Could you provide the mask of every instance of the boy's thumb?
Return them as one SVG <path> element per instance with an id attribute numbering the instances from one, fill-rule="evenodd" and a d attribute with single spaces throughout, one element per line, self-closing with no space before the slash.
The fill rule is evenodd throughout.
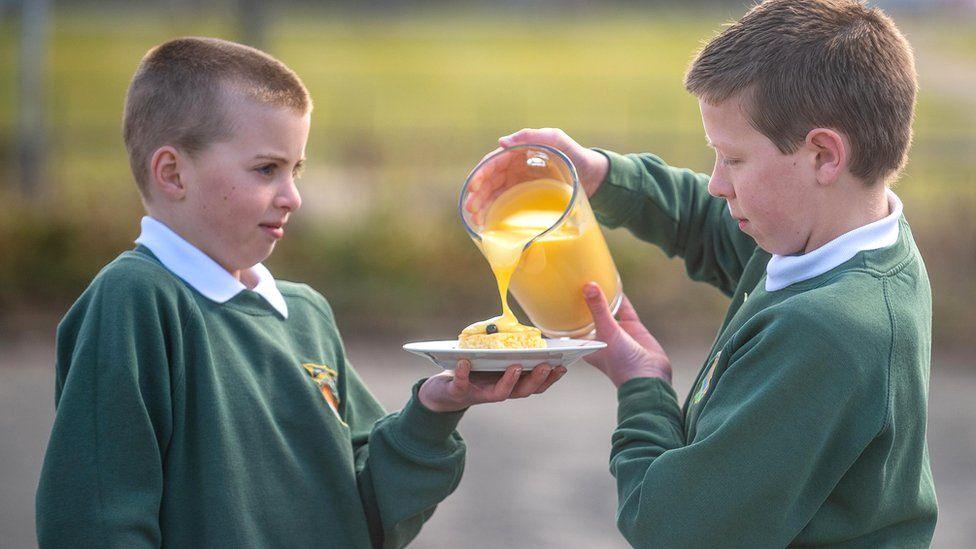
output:
<path id="1" fill-rule="evenodd" d="M 596 329 L 598 339 L 608 336 L 616 330 L 618 326 L 608 305 L 601 288 L 595 282 L 589 282 L 584 285 L 583 290 L 584 298 L 593 318 Z"/>

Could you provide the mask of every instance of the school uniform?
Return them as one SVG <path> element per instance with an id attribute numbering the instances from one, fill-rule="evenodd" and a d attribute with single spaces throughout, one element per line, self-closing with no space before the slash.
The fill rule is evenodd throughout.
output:
<path id="1" fill-rule="evenodd" d="M 724 200 L 707 194 L 707 176 L 671 167 L 654 155 L 623 155 L 601 150 L 611 161 L 608 176 L 591 200 L 599 221 L 609 227 L 625 227 L 670 255 L 683 257 L 689 277 L 712 284 L 732 299 L 729 310 L 683 407 L 669 384 L 659 379 L 637 378 L 619 387 L 618 425 L 613 435 L 610 467 L 618 487 L 618 528 L 632 545 L 642 547 L 771 547 L 808 544 L 859 547 L 928 546 L 935 528 L 937 508 L 925 436 L 931 345 L 931 295 L 928 277 L 898 197 L 888 190 L 889 216 L 843 235 L 810 253 L 787 257 L 768 254 L 739 229 Z"/>
<path id="2" fill-rule="evenodd" d="M 160 222 L 146 216 L 136 248 L 123 253 L 102 270 L 60 323 L 57 336 L 56 416 L 37 492 L 37 532 L 41 547 L 128 547 L 399 547 L 411 540 L 441 501 L 457 487 L 463 469 L 465 446 L 455 429 L 462 413 L 433 413 L 419 402 L 416 391 L 400 413 L 386 414 L 347 359 L 329 303 L 307 285 L 275 280 L 262 264 L 251 268 L 259 283 L 250 290 L 203 253 Z"/>

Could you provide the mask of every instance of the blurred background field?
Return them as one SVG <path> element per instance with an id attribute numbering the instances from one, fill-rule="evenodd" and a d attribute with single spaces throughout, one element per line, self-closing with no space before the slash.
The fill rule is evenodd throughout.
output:
<path id="1" fill-rule="evenodd" d="M 684 68 L 701 41 L 743 9 L 736 5 L 689 8 L 645 6 L 560 10 L 553 6 L 508 4 L 492 9 L 487 5 L 457 10 L 438 4 L 428 8 L 354 11 L 303 7 L 269 9 L 265 45 L 303 77 L 315 101 L 306 175 L 301 183 L 305 206 L 269 263 L 278 276 L 307 281 L 328 296 L 346 326 L 421 336 L 443 334 L 498 307 L 489 269 L 458 224 L 455 203 L 466 173 L 502 134 L 527 126 L 560 126 L 582 143 L 627 152 L 654 151 L 671 163 L 710 172 L 712 152 L 705 147 L 696 102 L 680 85 Z M 15 330 L 38 305 L 59 313 L 80 293 L 97 269 L 128 246 L 137 234 L 141 209 L 120 138 L 121 111 L 127 82 L 143 53 L 152 45 L 178 35 L 240 36 L 234 17 L 176 2 L 151 8 L 120 5 L 113 9 L 72 6 L 52 11 L 46 80 L 47 161 L 41 187 L 25 199 L 17 190 L 14 131 L 17 28 L 8 16 L 0 37 L 0 111 L 0 155 L 6 159 L 0 189 L 8 213 L 0 218 L 0 327 Z M 976 264 L 976 94 L 976 30 L 971 19 L 929 14 L 898 19 L 918 50 L 922 83 L 916 140 L 908 167 L 897 187 L 929 268 L 935 292 L 935 332 L 938 344 L 967 344 L 976 315 L 972 302 Z M 620 230 L 608 235 L 627 290 L 639 309 L 668 336 L 712 329 L 726 303 L 719 293 L 685 280 L 681 265 Z M 434 318 L 445 322 L 422 333 Z"/>
<path id="2" fill-rule="evenodd" d="M 315 101 L 306 172 L 300 186 L 305 204 L 268 264 L 277 277 L 308 282 L 331 300 L 345 334 L 370 334 L 393 350 L 377 362 L 396 365 L 397 341 L 447 338 L 468 323 L 494 313 L 499 308 L 490 271 L 456 219 L 457 194 L 466 174 L 500 136 L 523 127 L 559 126 L 583 144 L 627 152 L 653 151 L 672 163 L 708 173 L 713 159 L 705 143 L 695 99 L 682 89 L 682 73 L 701 42 L 746 9 L 746 2 L 383 2 L 283 3 L 260 7 L 263 34 L 250 35 L 301 75 Z M 18 363 L 46 367 L 55 323 L 103 264 L 132 245 L 142 212 L 119 132 L 127 81 L 147 48 L 178 35 L 205 35 L 242 40 L 244 27 L 234 5 L 175 0 L 161 3 L 60 3 L 49 12 L 44 62 L 45 160 L 39 186 L 24 190 L 17 173 L 18 47 L 21 29 L 16 6 L 0 4 L 0 199 L 0 377 L 9 392 Z M 943 362 L 964 383 L 973 383 L 973 329 L 976 319 L 976 18 L 972 2 L 889 2 L 894 17 L 915 47 L 921 82 L 916 137 L 907 168 L 896 186 L 929 270 L 934 294 L 934 373 Z M 679 376 L 693 375 L 728 302 L 718 291 L 685 279 L 682 264 L 622 231 L 610 231 L 608 239 L 627 292 L 649 326 L 677 356 L 688 357 Z M 933 451 L 938 486 L 976 486 L 971 477 L 976 438 L 971 412 L 945 403 L 955 429 L 941 480 Z M 47 400 L 46 416 L 21 423 L 28 407 L 3 411 L 4 432 L 46 442 L 52 404 Z M 959 509 L 957 528 L 941 538 L 956 541 L 974 535 L 971 511 Z M 39 467 L 37 448 L 21 466 L 28 477 Z M 612 484 L 603 483 L 597 505 L 612 505 Z M 591 441 L 604 461 L 606 437 Z M 14 475 L 0 464 L 0 484 Z M 620 546 L 609 525 L 607 546 Z M 49 369 L 34 381 L 52 383 Z M 16 516 L 31 517 L 20 500 Z M 0 441 L 3 453 L 14 452 L 7 439 Z M 0 527 L 22 523 L 6 515 Z M 609 478 L 601 461 L 595 472 Z M 415 374 L 429 373 L 412 361 Z M 382 373 L 367 381 L 383 384 Z"/>

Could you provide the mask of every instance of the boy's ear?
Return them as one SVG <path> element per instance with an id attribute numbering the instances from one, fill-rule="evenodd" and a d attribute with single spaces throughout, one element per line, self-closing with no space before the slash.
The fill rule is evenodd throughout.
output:
<path id="1" fill-rule="evenodd" d="M 183 199 L 186 193 L 186 188 L 181 178 L 181 170 L 185 168 L 185 159 L 178 150 L 171 146 L 167 145 L 156 150 L 151 158 L 150 169 L 150 183 L 154 189 L 168 199 L 176 201 Z"/>
<path id="2" fill-rule="evenodd" d="M 847 167 L 848 155 L 848 146 L 843 136 L 835 130 L 827 128 L 815 128 L 806 135 L 806 144 L 813 149 L 816 155 L 815 164 L 817 182 L 821 185 L 830 185 L 837 181 Z"/>

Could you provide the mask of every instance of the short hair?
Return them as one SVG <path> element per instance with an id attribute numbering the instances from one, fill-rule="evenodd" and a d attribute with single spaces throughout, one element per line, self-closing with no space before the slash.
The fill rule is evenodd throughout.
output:
<path id="1" fill-rule="evenodd" d="M 134 177 L 144 198 L 149 199 L 149 163 L 153 154 L 159 147 L 169 144 L 191 155 L 200 152 L 209 145 L 229 138 L 232 130 L 226 116 L 227 97 L 234 94 L 266 104 L 291 108 L 303 114 L 311 111 L 312 103 L 307 90 L 297 75 L 279 60 L 255 48 L 220 39 L 188 37 L 171 40 L 149 50 L 140 63 L 127 90 L 123 119 L 123 137 Z"/>
<path id="2" fill-rule="evenodd" d="M 881 11 L 854 0 L 768 0 L 757 5 L 705 45 L 693 61 L 685 77 L 686 90 L 712 105 L 740 95 L 752 125 L 787 155 L 796 151 L 811 129 L 825 126 L 842 132 L 851 140 L 850 172 L 868 183 L 887 179 L 903 168 L 911 141 L 918 81 L 911 47 L 890 18 Z"/>

